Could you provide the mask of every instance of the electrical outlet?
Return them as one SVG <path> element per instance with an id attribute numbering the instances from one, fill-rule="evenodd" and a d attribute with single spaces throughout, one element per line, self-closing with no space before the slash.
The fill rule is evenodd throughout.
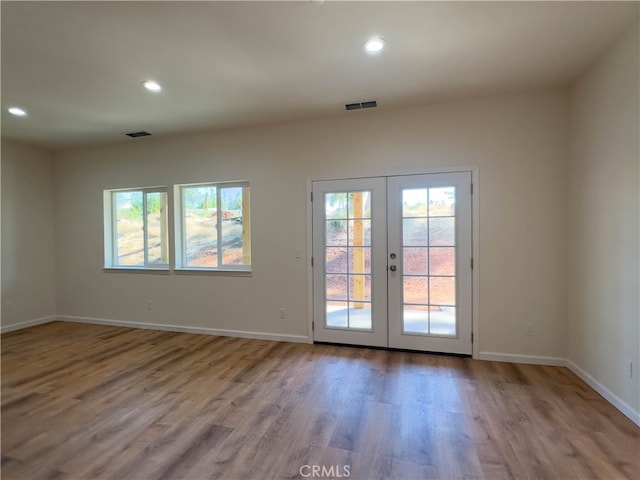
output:
<path id="1" fill-rule="evenodd" d="M 284 308 L 280 308 L 280 319 L 285 319 L 286 317 L 286 309 Z"/>
<path id="2" fill-rule="evenodd" d="M 152 310 L 152 302 L 153 301 L 149 300 L 147 302 L 147 310 Z"/>
<path id="3" fill-rule="evenodd" d="M 633 376 L 633 363 L 632 361 L 628 361 L 626 365 L 626 373 L 629 378 L 632 378 Z"/>
<path id="4" fill-rule="evenodd" d="M 8 313 L 12 313 L 13 311 L 13 302 L 9 301 L 8 303 L 7 301 L 7 311 Z"/>
<path id="5" fill-rule="evenodd" d="M 525 324 L 525 336 L 532 336 L 534 335 L 533 330 L 533 325 L 532 323 L 529 323 Z"/>

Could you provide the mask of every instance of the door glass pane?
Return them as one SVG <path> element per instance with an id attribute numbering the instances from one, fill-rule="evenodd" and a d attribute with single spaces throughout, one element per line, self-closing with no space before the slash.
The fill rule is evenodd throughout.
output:
<path id="1" fill-rule="evenodd" d="M 455 275 L 455 247 L 433 247 L 428 249 L 429 251 L 429 267 L 431 275 L 444 275 L 451 276 Z"/>
<path id="2" fill-rule="evenodd" d="M 325 195 L 325 217 L 327 220 L 332 219 L 347 219 L 347 193 L 330 193 Z"/>
<path id="3" fill-rule="evenodd" d="M 348 220 L 349 230 L 348 244 L 351 246 L 371 246 L 371 220 L 363 220 L 360 219 L 356 220 Z"/>
<path id="4" fill-rule="evenodd" d="M 452 336 L 456 335 L 456 307 L 446 307 L 429 307 L 429 329 L 430 333 L 435 335 Z"/>
<path id="5" fill-rule="evenodd" d="M 347 197 L 348 203 L 348 218 L 356 219 L 360 218 L 365 219 L 371 219 L 371 203 L 370 192 L 366 191 L 362 192 L 350 192 Z"/>
<path id="6" fill-rule="evenodd" d="M 371 301 L 371 275 L 349 275 L 349 298 L 354 299 L 363 300 L 369 302 Z M 354 304 L 356 307 L 360 305 L 364 308 L 361 301 L 355 301 Z"/>
<path id="7" fill-rule="evenodd" d="M 406 333 L 427 334 L 430 332 L 429 326 L 429 307 L 421 305 L 409 305 L 405 304 L 403 315 L 404 330 Z"/>
<path id="8" fill-rule="evenodd" d="M 443 188 L 429 188 L 429 217 L 446 216 L 455 216 L 455 187 L 445 187 Z"/>
<path id="9" fill-rule="evenodd" d="M 339 220 L 335 219 L 333 220 L 328 220 L 326 223 L 326 246 L 347 246 L 347 220 Z"/>
<path id="10" fill-rule="evenodd" d="M 429 296 L 431 305 L 444 305 L 455 306 L 455 277 L 439 277 L 431 276 L 429 284 Z"/>
<path id="11" fill-rule="evenodd" d="M 407 334 L 456 336 L 456 231 L 455 204 L 456 192 L 455 187 L 438 187 L 434 188 L 403 189 L 402 194 L 403 208 L 402 233 L 403 317 L 403 332 Z"/>
<path id="12" fill-rule="evenodd" d="M 403 283 L 403 299 L 404 303 L 411 303 L 428 304 L 428 299 L 429 287 L 428 289 L 429 278 L 425 276 L 404 276 Z"/>
<path id="13" fill-rule="evenodd" d="M 352 272 L 371 273 L 371 247 L 355 247 L 349 249 L 349 270 Z"/>
<path id="14" fill-rule="evenodd" d="M 428 253 L 429 249 L 422 247 L 403 247 L 403 273 L 406 275 L 428 275 L 428 266 L 429 258 Z"/>
<path id="15" fill-rule="evenodd" d="M 372 307 L 370 302 L 350 302 L 348 313 L 348 328 L 362 330 L 371 330 L 372 320 Z"/>
<path id="16" fill-rule="evenodd" d="M 328 301 L 326 303 L 326 327 L 343 328 L 348 328 L 348 313 L 349 309 L 348 302 Z"/>
<path id="17" fill-rule="evenodd" d="M 348 273 L 347 256 L 347 251 L 348 251 L 346 247 L 326 247 L 325 264 L 325 273 Z"/>
<path id="18" fill-rule="evenodd" d="M 341 300 L 348 301 L 348 275 L 344 275 L 326 274 L 326 298 L 329 300 Z"/>
<path id="19" fill-rule="evenodd" d="M 428 218 L 410 218 L 408 219 L 403 219 L 403 246 L 425 246 L 429 245 L 428 232 Z"/>
<path id="20" fill-rule="evenodd" d="M 455 221 L 454 217 L 441 217 L 439 218 L 429 218 L 429 246 L 455 246 Z"/>
<path id="21" fill-rule="evenodd" d="M 372 330 L 372 294 L 371 259 L 371 191 L 352 191 L 329 193 L 325 194 L 324 204 L 325 214 L 325 295 L 326 327 L 368 330 Z"/>
<path id="22" fill-rule="evenodd" d="M 424 217 L 428 216 L 428 208 L 427 204 L 428 200 L 428 188 L 422 188 L 420 189 L 404 189 L 402 193 L 403 209 L 403 218 L 418 217 Z"/>

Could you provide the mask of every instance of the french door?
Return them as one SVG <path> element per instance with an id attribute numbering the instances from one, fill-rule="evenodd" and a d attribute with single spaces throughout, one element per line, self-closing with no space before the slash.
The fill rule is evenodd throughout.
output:
<path id="1" fill-rule="evenodd" d="M 472 291 L 471 172 L 381 177 L 313 182 L 313 257 L 314 341 L 466 354 L 472 354 Z"/>

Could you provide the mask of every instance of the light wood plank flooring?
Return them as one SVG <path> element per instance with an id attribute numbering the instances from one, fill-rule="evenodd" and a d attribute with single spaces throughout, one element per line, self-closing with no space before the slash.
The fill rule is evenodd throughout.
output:
<path id="1" fill-rule="evenodd" d="M 2 479 L 71 479 L 259 479 L 302 478 L 313 473 L 314 464 L 326 478 L 381 479 L 506 479 L 639 478 L 640 429 L 565 368 L 477 361 L 465 358 L 320 345 L 297 344 L 57 322 L 2 335 Z"/>

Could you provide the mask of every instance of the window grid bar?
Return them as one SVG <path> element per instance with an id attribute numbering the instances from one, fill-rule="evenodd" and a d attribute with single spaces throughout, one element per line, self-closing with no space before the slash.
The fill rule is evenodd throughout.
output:
<path id="1" fill-rule="evenodd" d="M 186 190 L 184 186 L 180 188 L 180 204 L 181 216 L 180 220 L 181 238 L 181 253 L 180 251 L 181 265 L 183 267 L 187 266 L 186 229 Z"/>
<path id="2" fill-rule="evenodd" d="M 117 203 L 116 192 L 111 192 L 111 202 L 112 206 L 111 211 L 111 223 L 112 227 L 111 231 L 112 235 L 112 253 L 113 257 L 110 263 L 114 265 L 119 265 L 118 236 L 117 209 Z"/>
<path id="3" fill-rule="evenodd" d="M 216 224 L 216 244 L 218 262 L 217 263 L 219 268 L 223 267 L 222 258 L 222 224 L 221 219 L 222 215 L 221 202 L 221 188 L 216 185 Z"/>
<path id="4" fill-rule="evenodd" d="M 148 252 L 148 226 L 147 209 L 148 205 L 147 192 L 143 190 L 143 203 L 142 207 L 143 227 L 143 264 L 146 269 L 149 265 Z"/>

